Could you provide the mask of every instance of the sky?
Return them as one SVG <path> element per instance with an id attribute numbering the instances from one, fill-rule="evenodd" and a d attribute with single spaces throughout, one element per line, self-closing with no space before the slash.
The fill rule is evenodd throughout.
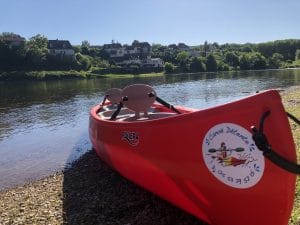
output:
<path id="1" fill-rule="evenodd" d="M 131 44 L 133 40 L 144 41 L 166 45 L 175 43 L 185 43 L 192 46 L 203 44 L 206 40 L 210 43 L 216 42 L 220 44 L 229 43 L 255 43 L 287 39 L 300 39 L 300 0 L 0 0 L 0 32 L 11 32 L 19 34 L 27 39 L 37 34 L 41 34 L 51 39 L 69 40 L 74 46 L 86 40 L 92 45 L 101 45 L 109 43 L 113 40 L 122 44 Z"/>

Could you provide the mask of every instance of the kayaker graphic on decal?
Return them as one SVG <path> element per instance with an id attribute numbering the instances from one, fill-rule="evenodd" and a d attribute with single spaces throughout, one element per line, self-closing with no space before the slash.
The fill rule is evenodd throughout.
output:
<path id="1" fill-rule="evenodd" d="M 220 181 L 229 186 L 237 188 L 248 188 L 254 186 L 261 178 L 264 172 L 264 167 L 265 165 L 264 158 L 261 151 L 257 150 L 252 138 L 252 136 L 250 132 L 244 128 L 236 124 L 230 123 L 222 123 L 214 126 L 207 131 L 202 143 L 202 153 L 204 161 L 209 171 Z"/>
<path id="2" fill-rule="evenodd" d="M 221 145 L 222 146 L 218 149 L 216 149 L 212 148 L 207 151 L 210 153 L 212 153 L 211 156 L 212 159 L 216 159 L 222 166 L 236 166 L 245 164 L 247 160 L 247 158 L 244 158 L 243 155 L 239 154 L 238 156 L 239 156 L 238 158 L 231 156 L 232 154 L 232 152 L 244 152 L 244 148 L 239 147 L 234 149 L 231 149 L 227 148 L 225 142 L 222 142 Z"/>

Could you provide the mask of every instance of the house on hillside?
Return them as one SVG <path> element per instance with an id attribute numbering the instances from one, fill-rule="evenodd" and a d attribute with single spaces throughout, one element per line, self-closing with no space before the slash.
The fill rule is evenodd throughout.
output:
<path id="1" fill-rule="evenodd" d="M 122 55 L 121 51 L 120 53 L 118 52 L 122 47 L 122 45 L 118 43 L 112 43 L 110 44 L 104 44 L 103 46 L 103 50 L 111 56 L 109 57 L 117 57 L 118 55 Z"/>
<path id="2" fill-rule="evenodd" d="M 134 42 L 133 40 L 132 47 L 135 48 L 137 53 L 141 55 L 143 58 L 147 58 L 147 56 L 149 56 L 151 52 L 151 45 L 147 42 L 139 42 L 135 40 Z"/>
<path id="3" fill-rule="evenodd" d="M 19 35 L 13 34 L 8 34 L 6 35 L 2 35 L 0 39 L 6 43 L 10 48 L 20 46 L 25 43 L 25 40 L 27 40 Z"/>
<path id="4" fill-rule="evenodd" d="M 154 58 L 148 57 L 147 58 L 143 60 L 143 67 L 152 68 L 162 68 L 164 67 L 164 63 L 162 59 L 158 58 Z"/>
<path id="5" fill-rule="evenodd" d="M 110 60 L 114 61 L 115 64 L 123 68 L 140 68 L 147 69 L 151 72 L 151 69 L 162 69 L 164 66 L 163 60 L 159 58 L 151 58 L 151 45 L 147 42 L 140 42 L 136 40 L 130 45 L 120 45 L 122 44 L 112 42 L 111 44 L 104 44 L 103 49 L 109 56 Z"/>
<path id="6" fill-rule="evenodd" d="M 150 56 L 151 54 L 151 48 L 150 44 L 146 42 L 141 42 L 135 41 L 130 45 L 123 45 L 123 47 L 120 43 L 116 43 L 106 44 L 103 46 L 103 50 L 108 54 L 110 58 L 116 62 L 121 62 L 126 60 L 135 59 L 144 59 Z"/>
<path id="7" fill-rule="evenodd" d="M 190 47 L 183 43 L 178 43 L 178 46 L 177 47 L 179 51 L 189 51 L 190 49 Z"/>
<path id="8" fill-rule="evenodd" d="M 48 46 L 49 54 L 56 56 L 65 57 L 69 57 L 74 58 L 75 56 L 75 52 L 72 46 L 68 40 L 48 40 Z"/>
<path id="9" fill-rule="evenodd" d="M 145 68 L 163 68 L 164 66 L 163 60 L 159 58 L 151 58 L 150 56 L 144 59 L 130 59 L 122 61 L 117 63 L 119 66 L 128 68 L 134 66 L 134 67 Z"/>

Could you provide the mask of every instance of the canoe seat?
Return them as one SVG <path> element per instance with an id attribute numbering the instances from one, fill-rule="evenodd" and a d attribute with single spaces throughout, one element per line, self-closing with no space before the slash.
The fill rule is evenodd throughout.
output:
<path id="1" fill-rule="evenodd" d="M 127 122 L 136 121 L 140 121 L 151 120 L 163 118 L 169 117 L 177 115 L 176 113 L 160 112 L 156 112 L 152 113 L 148 113 L 146 117 L 141 117 L 137 118 L 134 114 L 128 115 L 117 119 L 117 121 Z"/>
<path id="2" fill-rule="evenodd" d="M 143 84 L 136 84 L 125 87 L 122 91 L 121 89 L 113 88 L 107 91 L 102 106 L 106 99 L 110 101 L 110 105 L 103 106 L 101 110 L 98 114 L 101 118 L 107 120 L 124 121 L 139 121 L 150 120 L 168 117 L 176 115 L 176 113 L 166 112 L 162 112 L 153 106 L 153 104 L 156 100 L 156 92 L 151 86 Z M 114 114 L 120 110 L 120 112 L 115 115 Z"/>
<path id="3" fill-rule="evenodd" d="M 103 107 L 103 111 L 102 109 L 98 114 L 98 116 L 102 118 L 102 119 L 109 120 L 115 111 L 116 111 L 117 107 L 112 105 L 108 106 Z M 136 114 L 131 110 L 127 108 L 122 108 L 118 116 L 120 118 L 128 117 L 133 116 Z"/>

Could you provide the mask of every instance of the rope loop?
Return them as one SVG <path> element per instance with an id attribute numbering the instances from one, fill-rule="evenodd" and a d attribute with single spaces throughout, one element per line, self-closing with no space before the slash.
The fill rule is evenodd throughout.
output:
<path id="1" fill-rule="evenodd" d="M 296 174 L 300 174 L 300 165 L 290 161 L 285 158 L 274 151 L 269 143 L 269 142 L 266 136 L 263 132 L 263 131 L 265 120 L 271 113 L 270 111 L 265 111 L 262 115 L 260 119 L 259 128 L 258 130 L 255 126 L 251 126 L 251 129 L 253 133 L 252 138 L 254 140 L 255 144 L 259 150 L 263 152 L 263 155 L 267 158 L 273 163 L 283 169 L 289 172 Z M 298 125 L 300 125 L 299 120 L 291 114 L 287 113 L 288 117 L 289 117 L 295 121 Z"/>

